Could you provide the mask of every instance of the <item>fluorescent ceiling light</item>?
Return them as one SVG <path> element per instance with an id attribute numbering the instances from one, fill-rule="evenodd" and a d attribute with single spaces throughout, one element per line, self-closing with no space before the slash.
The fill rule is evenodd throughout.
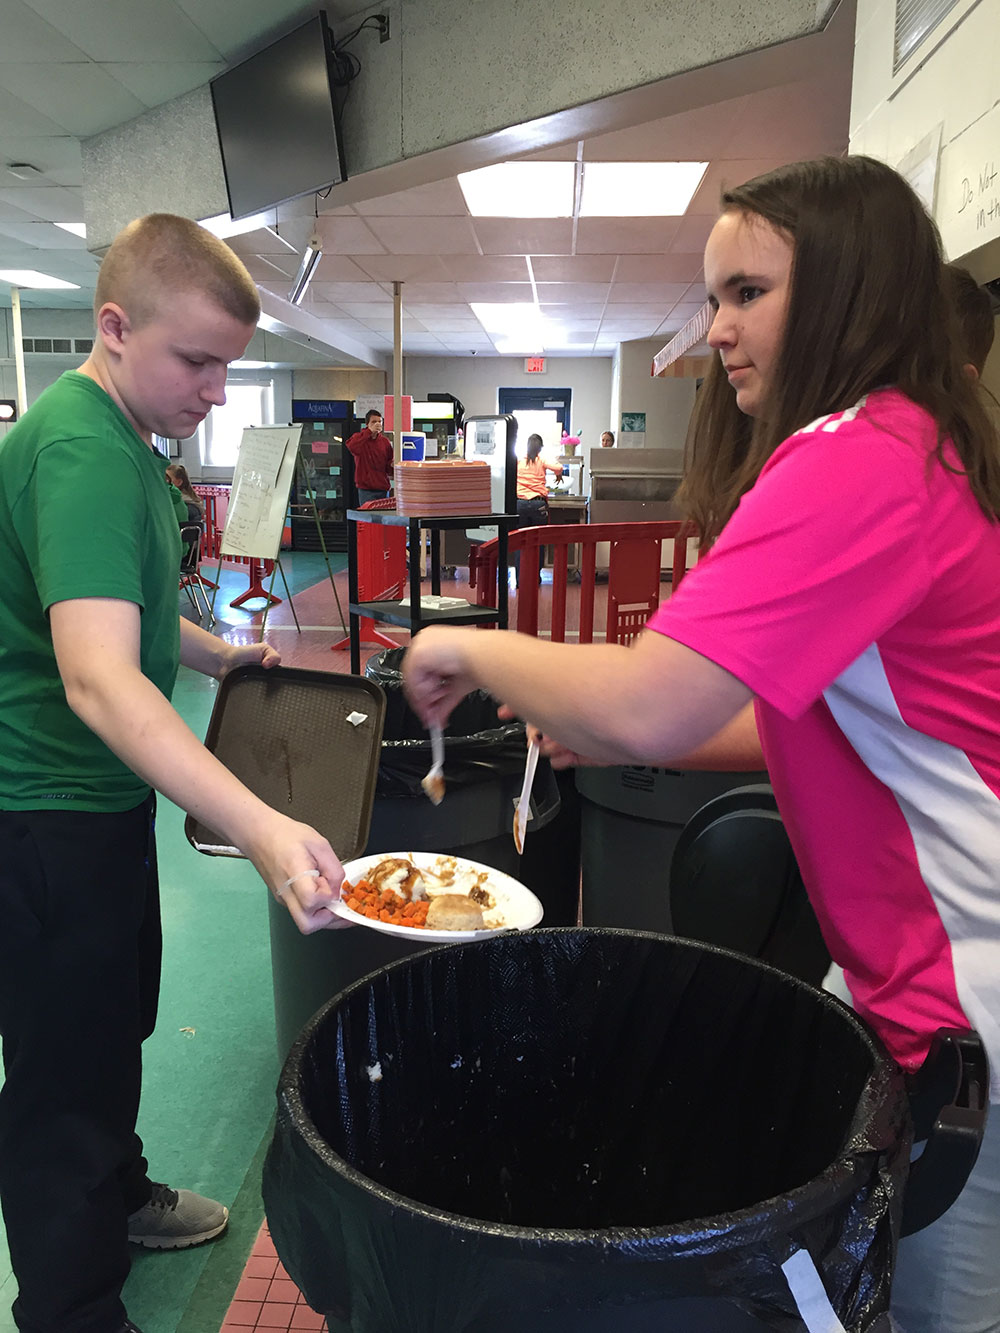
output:
<path id="1" fill-rule="evenodd" d="M 542 317 L 539 307 L 533 303 L 516 302 L 506 303 L 477 303 L 470 303 L 470 307 L 482 326 L 490 334 L 496 333 L 507 334 L 526 327 L 542 327 Z"/>
<path id="2" fill-rule="evenodd" d="M 56 222 L 55 225 L 68 232 L 80 238 L 85 239 L 87 234 L 86 226 L 84 223 L 68 222 Z"/>
<path id="3" fill-rule="evenodd" d="M 0 281 L 26 288 L 63 289 L 79 290 L 79 285 L 69 282 L 32 270 L 5 269 L 0 271 Z"/>
<path id="4" fill-rule="evenodd" d="M 264 228 L 269 226 L 269 221 L 273 214 L 273 209 L 266 214 L 261 213 L 243 218 L 235 221 L 228 212 L 199 220 L 199 224 L 220 239 L 224 239 Z"/>
<path id="5" fill-rule="evenodd" d="M 525 162 L 517 161 L 498 164 L 461 174 L 457 178 L 470 213 L 475 217 L 552 218 L 573 216 L 575 181 L 575 162 Z"/>
<path id="6" fill-rule="evenodd" d="M 295 305 L 301 304 L 315 271 L 322 256 L 322 239 L 318 232 L 314 232 L 309 239 L 305 250 L 302 256 L 299 268 L 288 295 L 289 302 Z"/>
<path id="7" fill-rule="evenodd" d="M 583 167 L 583 185 L 579 216 L 608 217 L 637 217 L 680 216 L 684 214 L 707 169 L 707 162 L 653 162 L 641 163 L 619 162 L 584 162 Z"/>

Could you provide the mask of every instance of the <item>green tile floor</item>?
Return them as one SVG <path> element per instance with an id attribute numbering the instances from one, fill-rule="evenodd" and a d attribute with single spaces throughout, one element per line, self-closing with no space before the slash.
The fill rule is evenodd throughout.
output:
<path id="1" fill-rule="evenodd" d="M 158 847 L 164 933 L 163 979 L 157 1029 L 144 1048 L 144 1087 L 139 1124 L 154 1178 L 194 1189 L 226 1202 L 232 1210 L 229 1233 L 210 1245 L 171 1254 L 137 1250 L 124 1295 L 130 1316 L 145 1333 L 217 1333 L 263 1218 L 259 1189 L 260 1166 L 269 1135 L 278 1070 L 273 1021 L 267 902 L 261 880 L 246 862 L 197 854 L 184 839 L 182 811 L 161 798 L 158 815 Z M 175 706 L 197 734 L 204 735 L 217 684 L 182 668 L 174 696 Z M 283 552 L 282 563 L 293 594 L 327 576 L 321 555 Z M 0 1228 L 0 1333 L 15 1333 L 9 1307 L 16 1293 L 3 1232 Z M 227 602 L 246 587 L 246 577 L 225 572 L 217 603 L 225 608 L 226 628 L 252 624 L 255 616 L 231 611 Z M 345 557 L 331 557 L 340 569 Z"/>

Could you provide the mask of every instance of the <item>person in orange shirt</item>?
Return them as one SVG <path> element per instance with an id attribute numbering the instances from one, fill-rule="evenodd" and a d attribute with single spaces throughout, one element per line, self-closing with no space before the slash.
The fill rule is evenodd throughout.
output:
<path id="1" fill-rule="evenodd" d="M 528 437 L 525 461 L 518 461 L 516 485 L 517 509 L 520 528 L 547 524 L 549 520 L 547 499 L 548 489 L 547 472 L 551 472 L 557 480 L 562 476 L 563 468 L 561 464 L 552 462 L 542 456 L 543 440 L 536 432 Z M 514 564 L 519 575 L 519 553 L 515 553 Z M 544 560 L 544 550 L 540 558 L 540 567 Z"/>

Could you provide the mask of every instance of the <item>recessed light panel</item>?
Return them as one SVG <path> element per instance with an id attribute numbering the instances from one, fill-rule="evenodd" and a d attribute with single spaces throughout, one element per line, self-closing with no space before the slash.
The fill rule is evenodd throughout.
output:
<path id="1" fill-rule="evenodd" d="M 56 222 L 54 225 L 82 239 L 86 238 L 87 231 L 85 223 L 67 222 Z"/>
<path id="2" fill-rule="evenodd" d="M 459 175 L 458 180 L 471 216 L 478 217 L 542 218 L 571 217 L 574 213 L 575 162 L 510 162 L 497 164 Z"/>
<path id="3" fill-rule="evenodd" d="M 69 282 L 32 270 L 5 269 L 0 271 L 0 281 L 25 288 L 46 289 L 68 289 L 79 290 L 79 285 Z"/>
<path id="4" fill-rule="evenodd" d="M 685 213 L 707 169 L 707 162 L 656 162 L 638 163 L 616 162 L 585 162 L 583 166 L 583 183 L 580 216 L 605 217 L 641 217 L 680 216 Z"/>

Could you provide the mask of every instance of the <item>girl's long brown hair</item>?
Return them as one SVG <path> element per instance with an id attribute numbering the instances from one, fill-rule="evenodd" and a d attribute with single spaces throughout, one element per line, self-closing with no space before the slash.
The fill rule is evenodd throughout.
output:
<path id="1" fill-rule="evenodd" d="M 938 231 L 909 185 L 893 169 L 871 158 L 855 156 L 801 162 L 777 169 L 724 194 L 723 207 L 769 223 L 792 237 L 794 250 L 788 311 L 773 384 L 761 415 L 751 420 L 740 413 L 717 354 L 699 392 L 688 436 L 687 473 L 680 497 L 708 544 L 714 541 L 780 442 L 815 419 L 851 407 L 870 391 L 893 385 L 930 413 L 939 427 L 938 460 L 944 467 L 943 442 L 951 438 L 978 504 L 989 517 L 1000 517 L 1000 440 L 977 383 L 964 374 L 962 346 L 943 273 L 943 262 Z"/>

